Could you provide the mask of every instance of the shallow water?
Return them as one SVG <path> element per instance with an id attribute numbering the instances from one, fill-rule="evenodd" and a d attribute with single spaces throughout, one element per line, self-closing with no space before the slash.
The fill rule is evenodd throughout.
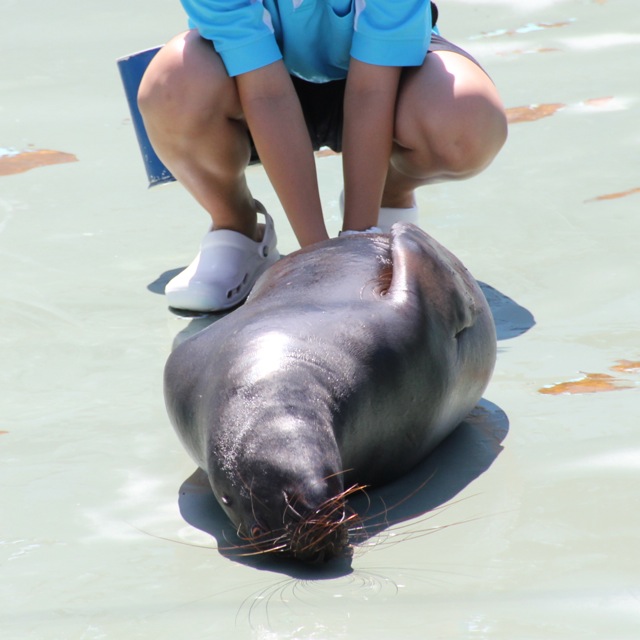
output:
<path id="1" fill-rule="evenodd" d="M 167 311 L 158 278 L 189 261 L 207 220 L 178 185 L 148 189 L 115 63 L 117 57 L 164 42 L 185 24 L 176 0 L 94 3 L 0 0 L 2 18 L 0 94 L 0 265 L 2 408 L 0 419 L 0 627 L 6 639 L 197 638 L 282 639 L 479 638 L 637 638 L 640 627 L 640 516 L 636 505 L 640 472 L 639 397 L 640 247 L 640 17 L 634 0 L 449 0 L 441 3 L 442 32 L 478 57 L 500 88 L 512 120 L 509 142 L 490 170 L 468 182 L 434 186 L 419 193 L 423 227 L 461 258 L 483 284 L 499 324 L 499 363 L 482 405 L 422 469 L 388 493 L 392 502 L 430 477 L 390 527 L 384 525 L 356 551 L 351 572 L 333 571 L 319 576 L 262 563 L 240 563 L 218 553 L 202 508 L 211 500 L 190 477 L 194 469 L 171 430 L 162 402 L 161 371 L 175 337 L 194 326 Z M 329 229 L 339 227 L 340 158 L 317 159 Z M 283 254 L 296 249 L 294 238 L 260 167 L 248 172 L 255 192 L 274 215 Z"/>

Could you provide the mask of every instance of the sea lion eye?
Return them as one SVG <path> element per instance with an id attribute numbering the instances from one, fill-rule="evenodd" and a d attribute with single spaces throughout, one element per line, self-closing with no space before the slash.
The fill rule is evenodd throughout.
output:
<path id="1" fill-rule="evenodd" d="M 221 498 L 222 503 L 227 506 L 230 506 L 232 502 L 231 498 L 230 497 L 226 495 L 222 495 Z"/>

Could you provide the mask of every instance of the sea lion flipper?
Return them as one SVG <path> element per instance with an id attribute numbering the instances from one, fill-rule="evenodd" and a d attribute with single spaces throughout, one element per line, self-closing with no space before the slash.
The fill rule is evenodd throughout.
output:
<path id="1" fill-rule="evenodd" d="M 412 223 L 396 223 L 391 230 L 391 249 L 393 273 L 388 293 L 394 301 L 408 303 L 410 299 L 430 306 L 436 305 L 440 313 L 448 316 L 454 336 L 473 325 L 478 315 L 482 310 L 477 303 L 478 299 L 485 300 L 478 285 L 461 261 L 433 238 Z"/>

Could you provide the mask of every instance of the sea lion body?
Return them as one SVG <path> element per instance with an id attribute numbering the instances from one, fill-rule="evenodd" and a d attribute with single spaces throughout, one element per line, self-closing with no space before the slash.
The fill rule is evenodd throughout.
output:
<path id="1" fill-rule="evenodd" d="M 271 267 L 256 284 L 246 304 L 178 346 L 171 355 L 165 369 L 165 397 L 170 418 L 187 451 L 209 477 L 214 494 L 242 535 L 262 548 L 272 547 L 305 560 L 332 557 L 349 545 L 344 530 L 344 486 L 385 484 L 410 470 L 463 420 L 480 398 L 490 379 L 496 356 L 496 336 L 490 310 L 477 283 L 456 257 L 414 225 L 399 223 L 387 234 L 355 235 L 334 239 L 291 254 Z M 314 537 L 319 522 L 332 523 L 331 532 Z M 296 527 L 305 534 L 303 542 L 291 540 Z"/>

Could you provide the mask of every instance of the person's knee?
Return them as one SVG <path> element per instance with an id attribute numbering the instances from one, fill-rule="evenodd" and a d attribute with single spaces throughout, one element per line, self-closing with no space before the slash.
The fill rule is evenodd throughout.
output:
<path id="1" fill-rule="evenodd" d="M 506 129 L 499 120 L 488 129 L 465 128 L 441 146 L 438 155 L 444 172 L 452 176 L 462 178 L 474 175 L 486 168 L 493 160 L 504 144 L 506 137 Z"/>
<path id="2" fill-rule="evenodd" d="M 145 121 L 154 120 L 170 109 L 174 101 L 170 98 L 175 94 L 176 85 L 179 78 L 179 67 L 175 59 L 177 54 L 177 41 L 171 41 L 161 49 L 151 61 L 143 76 L 138 90 L 137 99 L 138 107 Z"/>
<path id="3" fill-rule="evenodd" d="M 418 85 L 418 92 L 405 94 L 410 98 L 400 103 L 396 114 L 395 139 L 404 159 L 413 165 L 413 169 L 406 168 L 409 174 L 427 180 L 446 177 L 450 179 L 469 177 L 479 172 L 490 164 L 504 144 L 507 136 L 506 116 L 496 90 L 487 89 L 462 92 L 454 100 L 450 100 L 445 92 L 442 96 L 427 94 Z"/>
<path id="4" fill-rule="evenodd" d="M 155 77 L 147 70 L 140 85 L 137 96 L 137 102 L 138 108 L 144 120 L 149 121 L 153 119 L 162 109 L 167 103 L 163 98 L 163 87 L 157 82 Z"/>
<path id="5" fill-rule="evenodd" d="M 234 82 L 228 77 L 218 56 L 206 41 L 201 40 L 194 31 L 171 40 L 153 59 L 143 77 L 137 96 L 138 106 L 145 122 L 149 126 L 175 131 L 186 129 L 180 133 L 185 134 L 187 129 L 198 129 L 200 125 L 210 120 L 212 113 L 230 114 L 236 107 Z"/>
<path id="6" fill-rule="evenodd" d="M 503 146 L 507 137 L 507 125 L 504 111 L 497 106 L 489 105 L 473 110 L 472 118 L 468 114 L 451 115 L 447 123 L 433 123 L 427 126 L 425 132 L 425 143 L 430 147 L 433 159 L 442 173 L 452 177 L 463 178 L 477 174 L 490 164 Z"/>

